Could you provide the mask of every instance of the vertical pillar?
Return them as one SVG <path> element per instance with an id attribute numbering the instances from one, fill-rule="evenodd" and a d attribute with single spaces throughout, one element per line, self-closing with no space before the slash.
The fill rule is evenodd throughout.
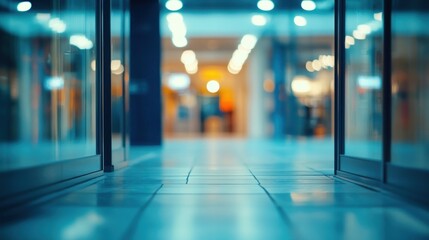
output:
<path id="1" fill-rule="evenodd" d="M 273 125 L 274 129 L 273 134 L 275 138 L 280 138 L 284 137 L 285 127 L 285 112 L 286 104 L 285 106 L 286 98 L 286 94 L 285 77 L 286 59 L 284 46 L 274 40 L 273 44 L 272 59 L 272 66 L 274 78 L 275 85 L 274 94 L 274 104 L 273 121 Z"/>
<path id="2" fill-rule="evenodd" d="M 263 82 L 265 78 L 265 73 L 268 68 L 268 52 L 269 44 L 268 39 L 261 39 L 258 44 L 258 45 L 253 51 L 250 56 L 249 62 L 248 81 L 249 79 L 248 86 L 249 91 L 248 98 L 248 134 L 250 138 L 260 138 L 265 137 L 266 133 L 266 121 L 267 115 L 266 108 L 264 105 L 264 99 Z"/>
<path id="3" fill-rule="evenodd" d="M 130 99 L 130 145 L 159 145 L 162 143 L 161 90 L 161 52 L 160 45 L 161 43 L 159 17 L 160 17 L 160 8 L 158 0 L 130 0 L 130 85 L 129 89 Z"/>

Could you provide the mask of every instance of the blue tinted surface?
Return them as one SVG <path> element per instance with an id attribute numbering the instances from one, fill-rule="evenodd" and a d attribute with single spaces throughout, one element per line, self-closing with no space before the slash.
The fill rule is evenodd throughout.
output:
<path id="1" fill-rule="evenodd" d="M 110 174 L 100 181 L 82 186 L 59 197 L 14 220 L 10 220 L 0 227 L 0 239 L 283 239 L 427 239 L 429 235 L 429 215 L 427 211 L 386 195 L 332 177 L 333 161 L 331 140 L 298 141 L 294 140 L 273 142 L 234 140 L 183 140 L 179 141 L 168 141 L 163 148 L 132 149 L 130 167 Z"/>

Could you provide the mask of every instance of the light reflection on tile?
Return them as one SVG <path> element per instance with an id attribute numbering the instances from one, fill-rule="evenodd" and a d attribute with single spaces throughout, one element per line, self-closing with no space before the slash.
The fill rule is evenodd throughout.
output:
<path id="1" fill-rule="evenodd" d="M 249 239 L 385 239 L 429 239 L 429 212 L 396 198 L 367 189 L 333 177 L 333 146 L 331 140 L 298 141 L 221 140 L 208 139 L 204 140 L 176 140 L 166 141 L 164 147 L 130 149 L 137 161 L 131 161 L 128 168 L 107 174 L 103 180 L 64 195 L 0 225 L 0 239 L 166 239 L 203 240 L 220 239 L 224 240 Z"/>

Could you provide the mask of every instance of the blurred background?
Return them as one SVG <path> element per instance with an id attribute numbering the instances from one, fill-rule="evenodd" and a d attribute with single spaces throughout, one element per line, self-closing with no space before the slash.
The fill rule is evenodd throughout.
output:
<path id="1" fill-rule="evenodd" d="M 188 0 L 183 8 L 175 5 L 176 1 L 166 1 L 161 13 L 163 106 L 164 126 L 164 137 L 173 138 L 200 136 L 211 136 L 265 138 L 305 137 L 328 138 L 333 134 L 333 73 L 334 59 L 333 55 L 334 41 L 334 0 L 310 1 L 263 1 L 243 0 L 236 1 L 218 0 L 202 1 Z"/>

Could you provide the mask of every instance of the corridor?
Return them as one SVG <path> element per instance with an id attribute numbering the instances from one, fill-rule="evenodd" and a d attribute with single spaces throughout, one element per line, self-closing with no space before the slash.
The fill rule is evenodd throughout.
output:
<path id="1" fill-rule="evenodd" d="M 32 206 L 28 211 L 0 225 L 0 239 L 184 239 L 188 240 L 231 239 L 424 239 L 429 239 L 429 212 L 398 197 L 359 186 L 333 176 L 333 144 L 331 140 L 321 140 L 313 139 L 268 141 L 232 139 L 166 140 L 164 147 L 131 149 L 130 166 L 56 194 L 56 197 Z"/>

